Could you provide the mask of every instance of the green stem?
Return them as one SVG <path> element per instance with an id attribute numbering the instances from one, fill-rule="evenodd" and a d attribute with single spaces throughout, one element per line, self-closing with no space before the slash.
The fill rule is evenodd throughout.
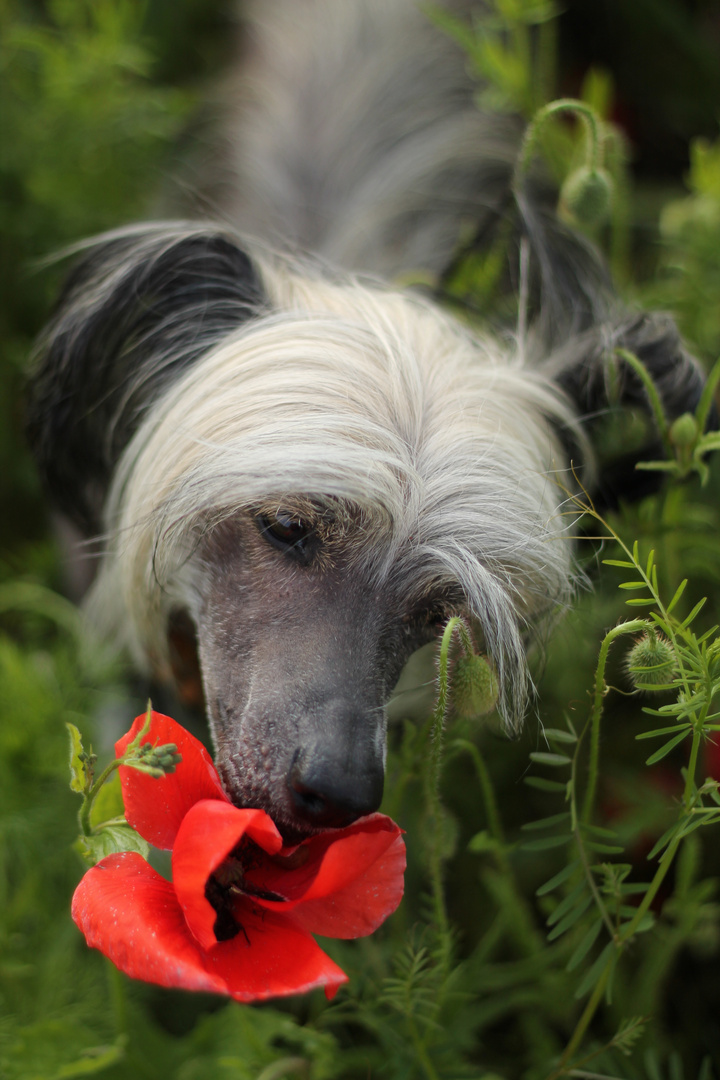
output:
<path id="1" fill-rule="evenodd" d="M 645 366 L 635 354 L 623 348 L 616 348 L 614 353 L 633 369 L 641 380 L 646 391 L 663 443 L 666 452 L 669 458 L 675 458 L 674 450 L 669 435 L 669 427 L 665 411 L 655 384 Z"/>
<path id="2" fill-rule="evenodd" d="M 124 762 L 125 758 L 113 760 L 102 772 L 99 777 L 93 784 L 89 791 L 85 793 L 78 817 L 81 831 L 84 836 L 88 836 L 92 835 L 93 831 L 90 821 L 90 817 L 93 803 L 100 789 L 112 772 L 116 769 Z"/>
<path id="3" fill-rule="evenodd" d="M 592 1019 L 600 1004 L 616 959 L 616 954 L 612 953 L 608 958 L 607 962 L 567 1045 L 556 1070 L 549 1076 L 547 1080 L 556 1080 L 567 1072 L 566 1066 L 578 1048 Z"/>
<path id="4" fill-rule="evenodd" d="M 489 771 L 478 747 L 467 739 L 458 739 L 453 741 L 453 745 L 468 752 L 473 760 L 481 788 L 486 818 L 491 835 L 499 844 L 504 844 L 504 833 L 499 814 Z"/>
<path id="5" fill-rule="evenodd" d="M 591 817 L 597 785 L 599 764 L 600 725 L 607 686 L 605 679 L 605 671 L 610 647 L 616 638 L 625 634 L 638 632 L 646 628 L 646 620 L 631 620 L 612 628 L 605 636 L 601 645 L 595 676 L 594 694 L 591 718 L 591 732 L 590 755 L 588 766 L 588 782 L 583 805 L 582 820 L 586 825 Z"/>
<path id="6" fill-rule="evenodd" d="M 513 175 L 512 187 L 517 194 L 532 162 L 542 127 L 549 118 L 561 112 L 572 112 L 582 120 L 586 129 L 588 145 L 587 162 L 590 168 L 595 169 L 599 166 L 601 141 L 599 120 L 595 110 L 585 103 L 575 99 L 559 99 L 546 105 L 538 110 L 525 132 Z"/>

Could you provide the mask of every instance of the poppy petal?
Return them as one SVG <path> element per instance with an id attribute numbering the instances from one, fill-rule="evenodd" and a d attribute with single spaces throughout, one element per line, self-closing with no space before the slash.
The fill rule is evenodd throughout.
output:
<path id="1" fill-rule="evenodd" d="M 86 938 L 88 945 L 101 951 L 122 971 L 131 977 L 165 986 L 226 994 L 227 988 L 220 974 L 206 969 L 202 952 L 189 932 L 172 884 L 155 872 L 139 854 L 130 852 L 107 856 L 85 874 L 75 892 L 72 903 L 72 917 Z"/>
<path id="2" fill-rule="evenodd" d="M 208 949 L 218 942 L 214 930 L 217 912 L 206 898 L 205 890 L 208 879 L 243 837 L 247 835 L 264 850 L 272 854 L 279 852 L 282 846 L 282 839 L 272 820 L 260 809 L 240 809 L 229 803 L 216 800 L 204 800 L 191 807 L 180 825 L 172 853 L 173 882 L 178 900 L 184 912 L 189 928 L 203 948 Z"/>
<path id="3" fill-rule="evenodd" d="M 200 800 L 211 799 L 228 802 L 210 755 L 200 742 L 184 728 L 169 717 L 153 712 L 147 740 L 155 746 L 174 742 L 182 759 L 175 772 L 156 778 L 131 767 L 121 766 L 119 770 L 127 822 L 151 844 L 162 849 L 171 849 L 181 822 L 190 807 Z M 116 755 L 120 757 L 145 724 L 145 714 L 135 720 L 130 731 L 115 744 Z"/>
<path id="4" fill-rule="evenodd" d="M 389 817 L 375 813 L 342 830 L 328 832 L 303 842 L 289 860 L 297 861 L 297 851 L 307 848 L 309 854 L 304 864 L 294 869 L 283 869 L 283 858 L 273 860 L 256 872 L 248 873 L 248 879 L 264 888 L 285 895 L 290 903 L 285 905 L 258 899 L 261 906 L 277 911 L 291 911 L 295 922 L 311 932 L 330 937 L 351 938 L 369 935 L 397 908 L 403 895 L 406 858 L 402 831 Z"/>
<path id="5" fill-rule="evenodd" d="M 327 997 L 333 997 L 341 985 L 347 981 L 347 976 L 317 944 L 310 935 L 280 914 L 260 909 L 249 901 L 240 908 L 242 928 L 233 939 L 218 944 L 204 955 L 207 971 L 224 981 L 231 996 L 240 1001 L 251 1001 L 307 992 L 323 985 Z"/>

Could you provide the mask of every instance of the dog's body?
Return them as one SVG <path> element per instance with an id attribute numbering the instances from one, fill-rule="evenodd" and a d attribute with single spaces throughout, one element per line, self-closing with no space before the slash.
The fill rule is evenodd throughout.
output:
<path id="1" fill-rule="evenodd" d="M 189 222 L 141 225 L 99 238 L 72 274 L 41 348 L 29 426 L 46 481 L 62 510 L 89 536 L 105 534 L 107 548 L 88 604 L 95 623 L 131 650 L 140 666 L 178 682 L 187 699 L 204 700 L 223 780 L 234 801 L 266 808 L 289 837 L 349 821 L 378 807 L 382 792 L 385 732 L 384 705 L 405 661 L 454 612 L 472 617 L 501 678 L 501 711 L 510 726 L 519 720 L 527 697 L 523 639 L 542 619 L 565 606 L 574 582 L 569 521 L 562 509 L 585 444 L 581 416 L 604 405 L 602 356 L 615 343 L 637 351 L 652 369 L 670 412 L 681 413 L 696 400 L 702 381 L 669 320 L 621 312 L 591 251 L 525 205 L 521 231 L 529 240 L 538 308 L 530 329 L 511 343 L 472 335 L 430 301 L 325 266 L 393 275 L 420 268 L 439 272 L 451 255 L 461 224 L 501 213 L 517 146 L 518 124 L 477 112 L 460 55 L 408 0 L 273 0 L 252 18 L 242 84 L 230 94 L 236 112 L 226 120 L 205 196 L 259 241 L 245 241 L 230 228 Z M 268 252 L 281 238 L 321 254 L 323 263 Z M 195 638 L 202 688 L 193 664 Z"/>

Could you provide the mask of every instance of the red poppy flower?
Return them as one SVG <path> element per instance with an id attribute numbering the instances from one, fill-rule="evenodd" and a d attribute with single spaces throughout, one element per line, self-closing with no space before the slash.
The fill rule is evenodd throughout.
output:
<path id="1" fill-rule="evenodd" d="M 273 821 L 260 809 L 238 809 L 227 799 L 208 753 L 194 737 L 168 717 L 153 712 L 148 739 L 154 745 L 174 742 L 183 758 L 175 772 L 157 779 L 128 766 L 119 767 L 127 820 L 152 846 L 172 850 L 172 883 L 158 874 L 137 852 L 108 855 L 85 874 L 73 897 L 72 915 L 90 946 L 98 948 L 129 976 L 162 985 L 227 994 L 243 1002 L 324 988 L 329 998 L 348 977 L 321 949 L 311 934 L 350 939 L 372 933 L 398 905 L 402 896 L 405 851 L 400 829 L 387 817 L 375 813 L 344 829 L 328 831 L 287 849 Z M 143 715 L 115 746 L 119 758 L 146 722 Z"/>

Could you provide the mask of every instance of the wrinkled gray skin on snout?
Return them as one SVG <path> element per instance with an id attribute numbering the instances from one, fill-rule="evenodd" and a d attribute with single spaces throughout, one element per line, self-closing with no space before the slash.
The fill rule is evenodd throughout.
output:
<path id="1" fill-rule="evenodd" d="M 386 725 L 384 705 L 408 656 L 437 632 L 428 622 L 427 614 L 409 617 L 389 588 L 373 588 L 355 564 L 350 572 L 345 543 L 320 544 L 303 559 L 273 547 L 255 521 L 250 519 L 220 525 L 207 539 L 201 555 L 204 568 L 201 607 L 196 617 L 199 655 L 207 712 L 216 751 L 215 760 L 227 792 L 236 804 L 264 808 L 289 841 L 324 827 L 340 827 L 377 809 L 382 799 Z"/>

